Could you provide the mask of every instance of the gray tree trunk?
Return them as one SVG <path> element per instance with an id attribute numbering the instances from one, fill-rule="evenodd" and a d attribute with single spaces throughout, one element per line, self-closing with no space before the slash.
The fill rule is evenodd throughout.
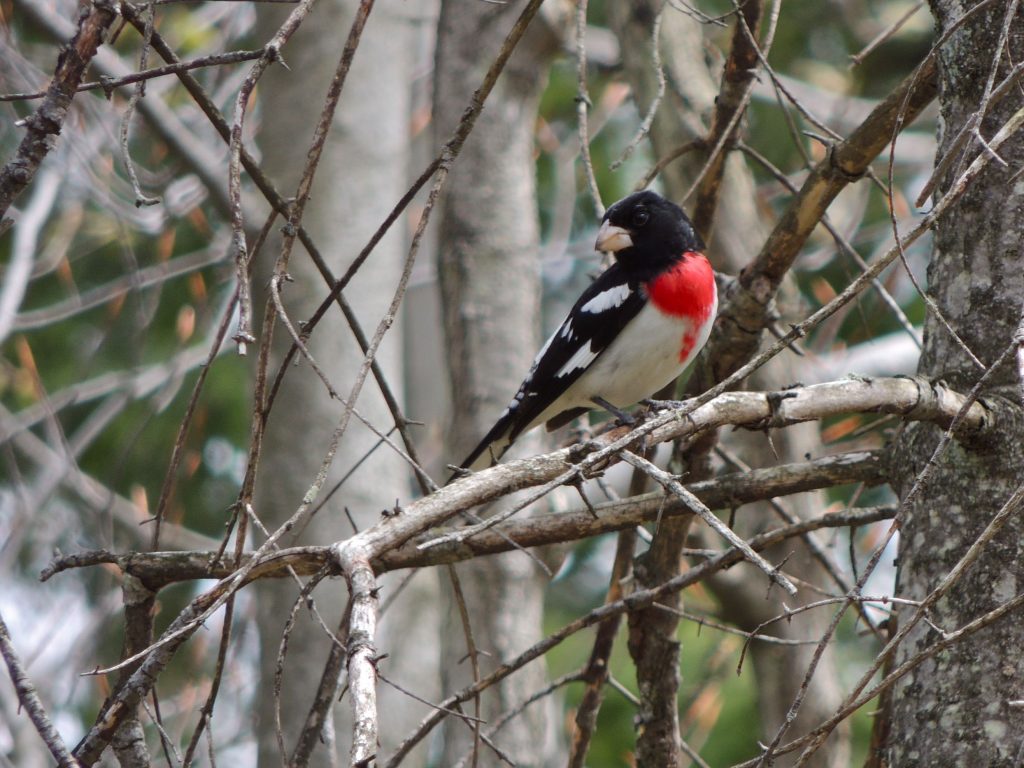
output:
<path id="1" fill-rule="evenodd" d="M 517 49 L 487 103 L 452 172 L 440 217 L 438 264 L 453 403 L 449 458 L 458 462 L 471 450 L 507 404 L 539 348 L 540 270 L 535 181 L 534 134 L 538 102 L 558 40 L 539 16 Z M 541 619 L 547 576 L 522 552 L 461 564 L 457 570 L 465 597 L 482 674 L 542 637 Z M 447 140 L 520 10 L 520 4 L 501 4 L 443 1 L 438 31 L 434 107 L 437 140 Z M 508 724 L 494 739 L 519 765 L 550 765 L 556 753 L 557 714 L 549 697 Z M 449 587 L 442 664 L 445 691 L 453 691 L 471 682 L 471 668 L 459 613 Z M 546 684 L 546 666 L 537 662 L 483 696 L 482 716 L 490 722 Z M 472 734 L 465 724 L 448 718 L 440 765 L 453 765 L 472 749 Z M 496 754 L 484 747 L 479 765 L 499 765 Z"/>
<path id="2" fill-rule="evenodd" d="M 420 2 L 378 5 L 371 15 L 353 63 L 319 169 L 304 223 L 337 276 L 341 274 L 407 187 L 410 85 L 418 63 L 414 57 Z M 282 54 L 290 69 L 273 67 L 261 83 L 260 144 L 266 166 L 285 196 L 293 193 L 306 158 L 308 145 L 357 3 L 352 0 L 323 0 Z M 289 374 L 268 424 L 255 508 L 271 529 L 293 513 L 311 482 L 342 411 L 307 364 L 301 361 Z M 436 587 L 431 573 L 419 574 L 382 620 L 378 649 L 388 655 L 380 671 L 425 698 L 436 699 Z M 343 509 L 347 506 L 360 528 L 370 525 L 410 491 L 408 469 L 388 448 L 380 449 L 355 473 L 305 530 L 284 542 L 327 544 L 352 534 Z M 330 645 L 324 632 L 305 609 L 290 640 L 281 703 L 286 748 L 290 753 L 309 710 Z M 272 685 L 281 633 L 297 594 L 296 583 L 287 579 L 257 586 L 262 660 L 258 711 L 261 766 L 282 765 L 274 731 Z M 392 298 L 408 243 L 400 224 L 384 239 L 345 292 L 369 336 Z M 340 313 L 332 308 L 314 334 L 310 349 L 339 392 L 346 397 L 363 357 Z M 285 304 L 294 322 L 308 318 L 327 291 L 314 265 L 297 243 L 289 270 L 295 282 L 284 287 Z M 387 686 L 380 686 L 382 750 L 394 745 L 426 713 L 423 705 Z M 375 436 L 353 419 L 332 467 L 328 489 L 377 441 Z M 402 396 L 401 326 L 395 325 L 376 356 L 398 398 Z M 317 607 L 330 629 L 336 628 L 347 597 L 343 582 L 329 582 L 313 593 Z M 335 706 L 338 745 L 317 746 L 312 765 L 329 765 L 347 756 L 347 701 Z M 356 406 L 362 414 L 386 432 L 393 422 L 371 376 Z M 258 266 L 257 287 L 265 287 L 277 252 L 269 243 Z M 262 10 L 261 34 L 266 37 L 282 19 L 268 7 Z M 277 361 L 291 339 L 279 324 L 275 336 Z M 384 580 L 381 598 L 386 599 L 395 581 Z"/>
<path id="3" fill-rule="evenodd" d="M 1024 697 L 1024 624 L 1018 615 L 1005 618 L 916 667 L 894 690 L 885 758 L 891 766 L 1016 766 L 1023 755 L 1024 713 L 1019 704 Z M 960 337 L 984 364 L 991 364 L 1010 343 L 1020 318 L 1024 284 L 1024 187 L 1017 176 L 1024 143 L 1018 135 L 999 150 L 1011 167 L 990 166 L 938 224 L 928 274 L 929 292 Z M 920 600 L 938 585 L 1021 481 L 1024 458 L 1024 428 L 1020 421 L 1008 423 L 992 446 L 951 445 L 933 477 L 910 504 L 901 529 L 897 591 L 901 597 Z M 998 45 L 1006 5 L 999 2 L 975 16 L 940 49 L 940 134 L 938 157 L 946 156 L 958 131 L 977 111 Z M 1010 521 L 951 591 L 937 603 L 930 617 L 936 627 L 951 632 L 1024 590 L 1024 525 L 1019 516 Z M 928 316 L 919 373 L 967 392 L 977 381 L 981 373 L 932 315 Z M 903 428 L 896 450 L 897 492 L 905 498 L 940 437 L 939 428 L 913 423 Z M 981 125 L 981 135 L 991 137 L 1022 104 L 1017 92 L 991 108 Z M 937 631 L 922 621 L 898 650 L 897 665 L 939 640 Z M 1024 55 L 1024 27 L 1018 10 L 996 79 Z M 941 33 L 950 28 L 974 4 L 937 0 L 931 4 Z M 1007 364 L 996 373 L 986 394 L 1018 400 L 1015 368 Z M 954 169 L 941 180 L 937 196 L 944 194 L 959 171 Z M 914 609 L 900 608 L 898 621 L 905 622 Z M 970 140 L 968 162 L 982 149 Z"/>

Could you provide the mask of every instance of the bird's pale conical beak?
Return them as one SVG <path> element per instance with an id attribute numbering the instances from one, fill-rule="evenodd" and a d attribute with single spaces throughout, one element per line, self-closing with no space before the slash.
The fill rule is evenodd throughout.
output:
<path id="1" fill-rule="evenodd" d="M 608 221 L 604 221 L 599 229 L 595 246 L 595 250 L 603 252 L 616 252 L 632 246 L 633 244 L 629 231 L 621 227 L 615 226 Z"/>

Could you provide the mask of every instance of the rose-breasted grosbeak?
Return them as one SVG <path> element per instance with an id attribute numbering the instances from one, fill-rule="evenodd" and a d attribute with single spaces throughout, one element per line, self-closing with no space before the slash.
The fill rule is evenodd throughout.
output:
<path id="1" fill-rule="evenodd" d="M 597 236 L 595 250 L 613 253 L 615 260 L 581 295 L 565 319 L 541 349 L 514 398 L 485 437 L 460 466 L 476 470 L 496 462 L 519 435 L 544 422 L 550 432 L 596 406 L 615 409 L 629 406 L 655 393 L 679 375 L 707 342 L 717 311 L 717 290 L 712 267 L 701 252 L 705 245 L 680 207 L 649 190 L 628 196 L 608 208 Z"/>

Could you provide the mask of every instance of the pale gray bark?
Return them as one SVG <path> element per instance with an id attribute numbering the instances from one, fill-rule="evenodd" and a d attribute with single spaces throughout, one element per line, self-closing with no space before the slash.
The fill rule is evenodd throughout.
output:
<path id="1" fill-rule="evenodd" d="M 341 274 L 407 187 L 410 85 L 420 61 L 413 60 L 420 2 L 401 5 L 377 4 L 370 18 L 347 80 L 303 222 L 335 272 Z M 324 0 L 283 53 L 290 70 L 274 66 L 262 82 L 259 143 L 266 167 L 286 196 L 295 189 L 329 81 L 337 63 L 356 1 Z M 269 422 L 256 498 L 256 511 L 271 529 L 295 510 L 311 482 L 342 412 L 307 363 L 301 362 L 289 372 Z M 436 661 L 431 650 L 437 625 L 433 576 L 420 574 L 384 617 L 377 643 L 379 652 L 389 654 L 380 671 L 428 699 L 437 696 Z M 375 522 L 382 510 L 409 496 L 408 470 L 389 449 L 381 447 L 293 541 L 328 544 L 353 533 L 342 508 L 346 506 L 361 529 Z M 309 710 L 329 647 L 329 639 L 305 609 L 290 640 L 281 703 L 286 748 L 290 753 Z M 293 580 L 260 585 L 258 601 L 262 656 L 258 715 L 261 765 L 277 766 L 282 763 L 274 733 L 272 684 L 282 630 L 298 591 Z M 372 333 L 392 297 L 406 251 L 406 236 L 400 224 L 384 239 L 345 292 L 368 335 Z M 340 313 L 333 307 L 314 333 L 309 349 L 339 392 L 346 397 L 363 357 Z M 297 246 L 288 270 L 296 282 L 284 285 L 284 301 L 293 323 L 308 318 L 327 291 L 312 261 Z M 424 715 L 425 706 L 382 684 L 380 694 L 383 748 L 391 746 Z M 353 419 L 324 488 L 330 488 L 377 441 L 375 436 Z M 391 329 L 376 357 L 397 397 L 402 396 L 401 323 Z M 347 595 L 343 582 L 330 582 L 313 593 L 317 607 L 329 628 L 336 629 Z M 324 765 L 347 756 L 347 701 L 335 706 L 338 745 L 317 746 L 311 764 Z M 385 432 L 393 422 L 370 377 L 357 404 L 359 411 Z M 271 242 L 260 258 L 254 285 L 265 287 L 277 253 Z M 269 8 L 261 9 L 263 34 L 276 27 L 282 17 Z M 291 339 L 279 323 L 275 336 L 277 361 Z M 386 600 L 395 581 L 384 580 L 381 598 Z"/>
<path id="2" fill-rule="evenodd" d="M 912 670 L 894 689 L 885 759 L 891 766 L 1020 766 L 1024 711 L 1011 702 L 1024 700 L 1024 671 L 1019 650 L 1024 646 L 1024 623 L 1011 616 L 970 637 Z M 1024 290 L 1024 255 L 1020 244 L 1024 219 L 1024 188 L 1016 175 L 1024 143 L 1019 135 L 999 150 L 1011 167 L 989 166 L 937 226 L 928 277 L 929 293 L 964 342 L 987 366 L 1009 345 L 1019 321 Z M 951 444 L 934 475 L 909 506 L 901 529 L 897 591 L 903 598 L 922 599 L 940 582 L 1019 484 L 1024 456 L 1024 422 L 1008 418 L 1000 435 L 987 446 Z M 998 45 L 1006 4 L 997 2 L 967 23 L 940 51 L 940 158 L 950 151 L 953 138 L 978 109 Z M 1011 520 L 954 588 L 929 613 L 934 626 L 950 632 L 1024 590 L 1024 523 L 1018 518 Z M 927 320 L 919 373 L 967 391 L 982 374 L 931 313 Z M 908 423 L 896 444 L 897 491 L 905 498 L 941 436 L 938 428 Z M 937 630 L 921 622 L 901 646 L 895 660 L 899 665 L 936 641 Z M 981 123 L 981 134 L 988 138 L 1022 105 L 1018 94 L 993 107 Z M 1024 25 L 1017 11 L 997 78 L 1024 55 Z M 932 5 L 940 33 L 949 28 L 974 4 L 936 0 Z M 987 394 L 1002 394 L 1017 402 L 1016 370 L 1007 364 L 993 376 Z M 955 166 L 939 183 L 939 198 L 959 171 Z M 974 141 L 968 141 L 967 162 L 983 149 Z M 899 610 L 900 629 L 914 611 L 910 607 Z"/>
<path id="3" fill-rule="evenodd" d="M 448 365 L 450 369 L 453 401 L 449 458 L 457 462 L 472 449 L 510 399 L 539 346 L 540 291 L 539 231 L 537 222 L 533 135 L 538 103 L 558 41 L 544 19 L 538 18 L 515 52 L 454 167 L 441 210 L 438 253 Z M 458 566 L 474 638 L 482 674 L 539 639 L 546 577 L 534 562 L 519 552 Z M 517 4 L 442 2 L 438 31 L 434 104 L 435 134 L 441 141 L 448 137 L 521 8 Z M 555 759 L 557 714 L 550 698 L 528 709 L 499 732 L 495 740 L 518 764 L 543 766 Z M 460 688 L 470 681 L 472 672 L 459 613 L 449 587 L 442 664 L 445 691 Z M 546 666 L 537 663 L 482 696 L 483 717 L 491 721 L 546 684 Z M 440 765 L 453 765 L 472 748 L 473 737 L 465 723 L 447 719 Z M 483 746 L 479 765 L 499 765 L 496 755 Z"/>

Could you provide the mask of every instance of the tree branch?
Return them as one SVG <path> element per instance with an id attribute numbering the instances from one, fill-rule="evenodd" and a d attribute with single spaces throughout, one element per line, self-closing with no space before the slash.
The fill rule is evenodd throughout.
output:
<path id="1" fill-rule="evenodd" d="M 893 134 L 914 120 L 934 98 L 937 91 L 937 70 L 934 57 L 930 57 L 884 100 L 871 113 L 846 140 L 833 146 L 810 174 L 756 257 L 743 271 L 735 282 L 735 291 L 720 313 L 716 332 L 703 356 L 712 364 L 715 381 L 723 379 L 750 358 L 758 344 L 769 306 L 783 277 L 792 265 L 797 255 L 839 192 L 866 173 L 871 163 L 892 138 Z"/>
<path id="2" fill-rule="evenodd" d="M 758 59 L 757 42 L 763 10 L 763 0 L 746 0 L 737 10 L 731 49 L 723 71 L 720 91 L 715 103 L 715 110 L 710 130 L 704 141 L 706 148 L 717 148 L 720 142 L 728 142 L 737 132 L 739 122 L 749 100 L 757 69 Z M 698 194 L 692 217 L 696 230 L 706 239 L 710 238 L 723 177 L 727 154 L 725 146 L 709 158 L 698 187 Z"/>
<path id="3" fill-rule="evenodd" d="M 501 664 L 487 676 L 444 700 L 435 711 L 425 718 L 415 732 L 407 738 L 385 764 L 389 768 L 397 766 L 410 750 L 446 716 L 445 711 L 488 688 L 558 645 L 569 637 L 595 624 L 628 611 L 635 611 L 649 606 L 664 596 L 696 583 L 721 570 L 742 560 L 743 556 L 738 549 L 730 549 L 654 588 L 638 591 L 621 600 L 606 604 L 567 624 L 510 660 Z M 808 521 L 755 536 L 747 542 L 752 549 L 761 550 L 807 531 Z M 833 517 L 827 514 L 822 520 Z"/>
<path id="4" fill-rule="evenodd" d="M 75 768 L 78 764 L 72 756 L 47 714 L 13 646 L 7 626 L 0 615 L 0 652 L 6 664 L 20 703 L 25 710 L 43 741 L 61 768 Z"/>
<path id="5" fill-rule="evenodd" d="M 194 58 L 190 60 L 142 70 L 122 77 L 103 77 L 99 80 L 80 84 L 77 88 L 77 92 L 102 89 L 109 98 L 114 89 L 142 81 L 199 68 L 243 62 L 259 58 L 266 52 L 262 49 L 254 51 L 243 50 Z M 5 102 L 36 99 L 46 97 L 47 91 L 39 92 L 0 94 L 0 102 Z"/>
<path id="6" fill-rule="evenodd" d="M 77 32 L 68 45 L 62 49 L 53 78 L 46 92 L 46 97 L 34 113 L 22 122 L 27 130 L 14 158 L 0 171 L 0 222 L 16 198 L 32 180 L 42 161 L 52 148 L 61 130 L 73 97 L 91 60 L 95 55 L 108 29 L 118 16 L 110 0 L 94 0 L 89 6 L 81 11 Z"/>
<path id="7" fill-rule="evenodd" d="M 683 502 L 657 491 L 619 501 L 593 505 L 593 512 L 586 509 L 537 516 L 497 526 L 462 543 L 421 549 L 419 545 L 446 532 L 442 530 L 432 530 L 396 549 L 380 555 L 371 562 L 376 573 L 445 564 L 508 551 L 518 547 L 534 547 L 583 539 L 691 512 Z M 687 489 L 710 508 L 735 508 L 744 504 L 778 496 L 855 483 L 876 485 L 887 481 L 883 456 L 876 452 L 853 452 L 802 463 L 733 473 L 686 485 Z M 111 563 L 155 590 L 180 581 L 230 577 L 236 570 L 229 561 L 218 559 L 216 551 L 136 552 L 120 554 L 99 550 L 66 555 L 54 560 L 40 575 L 44 581 L 65 570 Z M 320 546 L 285 548 L 267 558 L 249 573 L 248 580 L 286 576 L 290 567 L 300 576 L 313 575 L 329 562 L 329 548 Z M 238 567 L 248 566 L 254 554 L 244 553 Z"/>

